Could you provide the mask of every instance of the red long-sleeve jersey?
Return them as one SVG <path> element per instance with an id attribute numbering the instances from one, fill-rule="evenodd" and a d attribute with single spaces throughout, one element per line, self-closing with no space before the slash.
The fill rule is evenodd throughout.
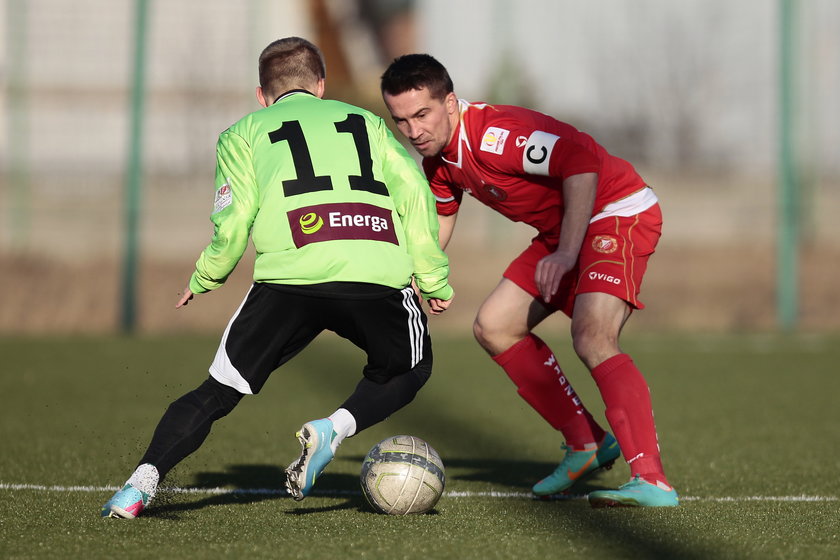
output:
<path id="1" fill-rule="evenodd" d="M 451 215 L 457 213 L 464 191 L 513 221 L 528 223 L 542 234 L 554 237 L 558 236 L 563 212 L 562 181 L 568 176 L 593 172 L 599 174 L 593 216 L 607 205 L 622 199 L 644 188 L 646 184 L 629 162 L 611 155 L 590 136 L 570 125 L 538 112 L 520 107 L 467 102 L 459 99 L 460 123 L 451 141 L 438 156 L 424 158 L 423 166 L 436 199 L 438 214 Z"/>

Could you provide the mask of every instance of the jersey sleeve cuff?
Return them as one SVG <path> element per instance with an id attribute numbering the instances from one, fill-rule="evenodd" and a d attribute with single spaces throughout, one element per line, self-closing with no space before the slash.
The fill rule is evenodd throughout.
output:
<path id="1" fill-rule="evenodd" d="M 423 296 L 426 300 L 433 299 L 440 299 L 445 301 L 452 299 L 454 293 L 454 289 L 450 285 L 446 284 L 445 286 L 433 292 L 425 293 L 427 292 L 421 292 Z"/>
<path id="2" fill-rule="evenodd" d="M 189 288 L 192 293 L 197 294 L 205 293 L 211 290 L 203 286 L 198 279 L 197 273 L 193 273 L 190 279 L 189 284 Z"/>

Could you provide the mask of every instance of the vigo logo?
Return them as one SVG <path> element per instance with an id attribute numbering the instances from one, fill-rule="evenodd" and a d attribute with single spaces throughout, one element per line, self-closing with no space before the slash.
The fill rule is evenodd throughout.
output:
<path id="1" fill-rule="evenodd" d="M 598 273 L 593 271 L 588 275 L 591 280 L 600 280 L 618 285 L 622 284 L 621 283 L 621 279 L 615 277 L 611 275 L 608 275 L 604 273 Z"/>
<path id="2" fill-rule="evenodd" d="M 319 230 L 324 224 L 323 219 L 314 212 L 310 212 L 301 216 L 299 222 L 302 233 L 309 235 L 313 234 Z"/>
<path id="3" fill-rule="evenodd" d="M 399 244 L 390 209 L 364 203 L 330 203 L 298 208 L 287 213 L 292 236 L 295 246 L 299 248 L 312 243 L 336 240 L 348 240 L 352 239 L 376 241 Z"/>

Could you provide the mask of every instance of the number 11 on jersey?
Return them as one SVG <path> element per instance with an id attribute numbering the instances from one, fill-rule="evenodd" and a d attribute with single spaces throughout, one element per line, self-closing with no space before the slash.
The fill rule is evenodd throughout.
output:
<path id="1" fill-rule="evenodd" d="M 269 133 L 271 143 L 288 142 L 297 178 L 282 181 L 284 193 L 287 197 L 306 193 L 333 189 L 332 180 L 329 175 L 316 175 L 306 139 L 299 121 L 284 121 L 280 128 Z M 374 178 L 369 139 L 367 133 L 364 117 L 351 112 L 344 121 L 334 122 L 337 133 L 348 133 L 352 135 L 359 163 L 360 175 L 348 175 L 350 189 L 365 191 L 389 197 L 386 185 Z"/>

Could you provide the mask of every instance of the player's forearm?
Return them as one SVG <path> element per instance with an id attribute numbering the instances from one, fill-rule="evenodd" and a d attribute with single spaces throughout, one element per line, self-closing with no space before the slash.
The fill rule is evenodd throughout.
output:
<path id="1" fill-rule="evenodd" d="M 195 266 L 195 271 L 191 277 L 189 285 L 190 290 L 195 293 L 201 293 L 218 288 L 225 282 L 242 257 L 247 247 L 248 239 L 248 231 L 224 234 L 217 227 L 212 241 L 199 256 Z"/>
<path id="2" fill-rule="evenodd" d="M 438 215 L 439 230 L 438 237 L 440 247 L 445 250 L 451 238 L 457 219 L 457 213 L 445 216 L 443 215 Z"/>
<path id="3" fill-rule="evenodd" d="M 586 173 L 571 176 L 565 179 L 563 183 L 564 211 L 557 251 L 570 255 L 578 255 L 591 218 L 596 194 L 598 176 L 594 173 Z"/>
<path id="4" fill-rule="evenodd" d="M 449 265 L 447 256 L 440 246 L 437 235 L 438 225 L 431 196 L 427 188 L 419 191 L 423 196 L 413 199 L 414 204 L 404 205 L 403 210 L 404 214 L 400 216 L 405 233 L 406 250 L 413 260 L 414 266 L 413 275 L 417 285 L 425 299 L 438 298 L 445 300 L 451 297 L 452 289 L 448 284 Z"/>
<path id="5" fill-rule="evenodd" d="M 451 298 L 453 291 L 448 282 L 449 270 L 448 256 L 434 242 L 433 237 L 429 236 L 427 242 L 420 239 L 412 239 L 408 248 L 414 262 L 414 277 L 417 285 L 425 299 L 436 298 L 447 300 Z"/>
<path id="6" fill-rule="evenodd" d="M 230 274 L 238 263 L 238 259 L 234 261 L 228 261 L 222 264 L 218 259 L 212 260 L 208 259 L 203 252 L 196 264 L 196 268 L 190 279 L 188 288 L 194 293 L 202 293 L 213 290 L 224 284 Z"/>

